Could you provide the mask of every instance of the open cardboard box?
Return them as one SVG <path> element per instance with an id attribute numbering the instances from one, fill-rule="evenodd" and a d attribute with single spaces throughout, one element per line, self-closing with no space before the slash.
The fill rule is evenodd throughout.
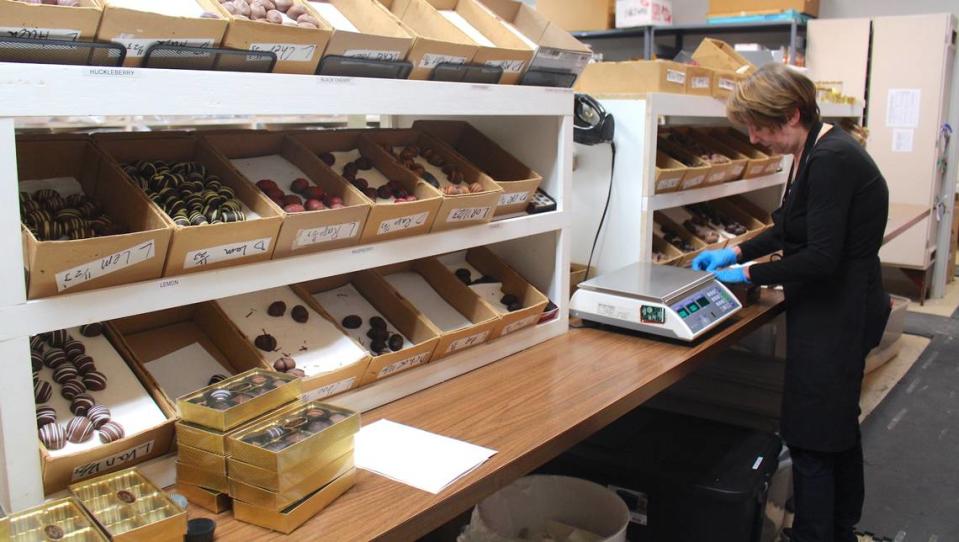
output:
<path id="1" fill-rule="evenodd" d="M 397 203 L 370 200 L 372 207 L 360 240 L 364 244 L 427 233 L 431 228 L 443 201 L 441 192 L 401 166 L 384 150 L 365 136 L 370 130 L 340 130 L 334 131 L 303 131 L 289 132 L 293 138 L 315 154 L 358 151 L 360 155 L 369 159 L 376 170 L 388 179 L 400 182 L 409 193 L 418 197 L 417 201 Z M 344 163 L 334 163 L 331 169 L 336 175 L 341 175 Z M 362 170 L 356 177 L 363 177 Z"/>
<path id="2" fill-rule="evenodd" d="M 277 258 L 345 247 L 358 244 L 372 205 L 365 196 L 323 164 L 316 155 L 299 143 L 279 132 L 259 131 L 233 131 L 202 136 L 225 160 L 230 161 L 233 168 L 255 188 L 255 183 L 264 177 L 274 180 L 286 194 L 294 194 L 289 185 L 301 172 L 314 185 L 322 188 L 324 192 L 342 198 L 344 207 L 340 209 L 327 209 L 294 213 L 288 213 L 272 200 L 268 202 L 283 219 L 273 256 Z M 296 172 L 276 169 L 256 178 L 245 175 L 245 171 L 258 170 L 257 166 L 249 165 L 248 169 L 241 168 L 235 161 L 239 159 L 265 157 L 276 154 L 300 171 Z"/>
<path id="3" fill-rule="evenodd" d="M 231 14 L 217 2 L 216 7 L 219 13 L 230 21 L 223 39 L 224 47 L 242 50 L 274 52 L 277 56 L 277 61 L 273 71 L 277 73 L 304 74 L 315 74 L 321 58 L 333 33 L 332 27 L 305 0 L 292 0 L 294 5 L 304 5 L 307 12 L 317 20 L 319 28 L 311 29 L 239 18 Z"/>
<path id="4" fill-rule="evenodd" d="M 554 23 L 527 4 L 516 0 L 481 0 L 483 4 L 501 19 L 510 31 L 524 37 L 537 45 L 536 53 L 523 80 L 523 84 L 572 87 L 577 77 L 581 73 L 592 57 L 592 51 L 559 25 Z"/>
<path id="5" fill-rule="evenodd" d="M 742 133 L 732 127 L 706 129 L 706 131 L 710 136 L 748 158 L 746 168 L 743 174 L 744 179 L 752 178 L 776 173 L 779 169 L 783 156 L 770 156 L 751 144 Z"/>
<path id="6" fill-rule="evenodd" d="M 699 188 L 706 185 L 706 181 L 715 170 L 715 166 L 710 165 L 698 157 L 690 153 L 681 147 L 666 140 L 660 136 L 657 142 L 657 153 L 662 152 L 671 158 L 683 165 L 686 169 L 686 173 L 680 182 L 680 190 L 685 190 Z"/>
<path id="7" fill-rule="evenodd" d="M 407 303 L 403 303 L 381 276 L 369 270 L 305 282 L 292 286 L 302 298 L 313 305 L 317 310 L 330 315 L 331 320 L 346 334 L 351 336 L 366 348 L 366 341 L 362 341 L 369 326 L 367 318 L 357 330 L 346 330 L 340 323 L 347 314 L 333 313 L 317 299 L 318 294 L 350 285 L 386 320 L 389 329 L 399 331 L 411 344 L 400 350 L 373 357 L 364 375 L 347 385 L 342 385 L 330 390 L 324 395 L 320 393 L 311 394 L 308 399 L 315 400 L 381 379 L 429 362 L 439 341 L 440 333 L 426 318 Z M 358 338 L 357 333 L 363 334 Z"/>
<path id="8" fill-rule="evenodd" d="M 653 258 L 653 263 L 664 265 L 680 265 L 684 258 L 684 253 L 677 248 L 654 233 L 652 241 L 652 248 L 653 252 L 662 254 L 664 259 L 657 261 Z"/>
<path id="9" fill-rule="evenodd" d="M 766 227 L 763 223 L 727 200 L 719 199 L 705 203 L 715 208 L 719 212 L 738 222 L 747 228 L 747 233 L 738 236 L 730 240 L 727 246 L 732 247 L 751 239 L 763 231 Z"/>
<path id="10" fill-rule="evenodd" d="M 655 212 L 654 218 L 662 224 L 670 226 L 682 231 L 688 232 L 694 239 L 698 239 L 704 247 L 705 250 L 717 250 L 726 247 L 732 236 L 710 226 L 706 226 L 706 229 L 714 232 L 718 235 L 718 240 L 712 243 L 708 243 L 684 226 L 687 216 L 692 219 L 693 213 L 684 207 L 676 207 Z M 690 263 L 693 258 L 689 258 Z"/>
<path id="11" fill-rule="evenodd" d="M 418 312 L 422 313 L 435 328 L 440 337 L 432 359 L 437 360 L 455 352 L 486 342 L 490 337 L 500 318 L 478 295 L 446 269 L 444 265 L 434 258 L 429 258 L 384 266 L 374 270 L 393 287 L 393 295 L 404 303 L 408 303 Z M 418 306 L 417 301 L 405 296 L 394 286 L 390 275 L 406 272 L 418 274 L 438 296 L 455 310 L 470 325 L 446 331 L 428 316 L 434 311 L 429 307 Z"/>
<path id="12" fill-rule="evenodd" d="M 287 534 L 291 533 L 325 508 L 354 485 L 356 477 L 356 468 L 348 471 L 332 482 L 282 511 L 278 512 L 246 503 L 240 500 L 234 500 L 233 513 L 236 520 Z"/>
<path id="13" fill-rule="evenodd" d="M 157 423 L 153 424 L 142 421 L 146 414 L 141 410 L 124 414 L 126 419 L 139 418 L 145 427 L 135 432 L 125 426 L 126 436 L 110 443 L 100 443 L 96 435 L 82 445 L 83 449 L 72 452 L 65 450 L 49 451 L 39 442 L 43 485 L 46 495 L 65 489 L 71 484 L 97 476 L 113 472 L 167 453 L 170 449 L 174 436 L 174 426 L 177 416 L 175 407 L 158 388 L 156 382 L 133 361 L 133 356 L 126 348 L 121 339 L 110 326 L 105 326 L 103 335 L 95 337 L 83 337 L 77 327 L 66 331 L 84 344 L 88 353 L 98 364 L 98 369 L 109 378 L 106 390 L 91 393 L 98 402 L 114 411 L 113 416 L 118 417 L 121 403 L 127 410 L 137 408 L 136 403 L 153 402 L 163 417 L 162 422 L 155 412 L 148 417 L 157 417 Z M 56 390 L 47 404 L 57 410 L 60 423 L 71 418 L 68 402 Z M 149 399 L 137 394 L 140 390 L 133 386 L 123 386 L 122 381 L 131 379 L 139 383 Z M 40 378 L 49 380 L 49 369 L 44 367 Z M 127 372 L 122 377 L 118 371 Z M 125 420 L 117 420 L 123 425 Z M 67 443 L 68 447 L 77 445 Z"/>
<path id="14" fill-rule="evenodd" d="M 713 90 L 715 71 L 708 67 L 688 64 L 686 66 L 686 86 L 685 93 L 689 95 L 704 96 L 712 96 Z"/>
<path id="15" fill-rule="evenodd" d="M 169 162 L 195 161 L 205 166 L 210 173 L 219 177 L 223 185 L 231 188 L 238 199 L 259 216 L 245 221 L 184 227 L 176 225 L 164 211 L 154 204 L 168 225 L 173 228 L 172 238 L 164 270 L 164 277 L 266 260 L 272 257 L 278 232 L 282 222 L 280 214 L 267 198 L 240 176 L 232 166 L 207 144 L 195 136 L 180 132 L 158 132 L 139 134 L 100 134 L 95 137 L 96 144 L 114 161 L 113 165 L 133 187 L 137 186 L 122 170 L 121 165 L 141 160 L 151 161 L 162 160 Z"/>
<path id="16" fill-rule="evenodd" d="M 414 65 L 409 79 L 425 80 L 434 78 L 434 69 L 441 64 L 467 64 L 472 62 L 479 48 L 474 42 L 441 15 L 425 0 L 380 0 L 380 3 L 402 22 L 407 31 L 416 38 L 407 58 Z"/>
<path id="17" fill-rule="evenodd" d="M 532 198 L 542 181 L 541 175 L 529 168 L 491 139 L 465 121 L 442 121 L 420 120 L 413 123 L 413 128 L 430 134 L 437 140 L 451 147 L 456 152 L 491 178 L 504 190 L 500 198 L 493 216 L 525 211 L 528 201 Z"/>
<path id="18" fill-rule="evenodd" d="M 719 100 L 725 102 L 733 92 L 735 92 L 737 86 L 744 77 L 733 71 L 715 68 L 713 68 L 712 90 L 710 95 Z"/>
<path id="19" fill-rule="evenodd" d="M 227 29 L 228 19 L 224 16 L 217 18 L 208 18 L 200 16 L 203 11 L 213 14 L 223 13 L 216 0 L 194 0 L 197 5 L 197 13 L 193 16 L 176 16 L 126 7 L 122 7 L 127 2 L 114 4 L 109 0 L 100 0 L 103 6 L 103 14 L 96 36 L 97 41 L 119 43 L 127 49 L 124 65 L 130 67 L 140 66 L 149 48 L 158 43 L 166 45 L 210 48 L 219 46 Z"/>
<path id="20" fill-rule="evenodd" d="M 318 74 L 327 73 L 332 67 L 326 66 L 333 57 L 347 57 L 389 62 L 400 62 L 405 60 L 414 42 L 414 38 L 399 20 L 376 0 L 330 0 L 322 2 L 312 0 L 308 2 L 314 10 L 319 13 L 334 30 L 319 67 Z"/>
<path id="21" fill-rule="evenodd" d="M 79 5 L 75 7 L 41 4 L 28 4 L 18 0 L 0 0 L 0 26 L 6 36 L 18 38 L 41 40 L 51 39 L 55 40 L 91 42 L 95 37 L 102 14 L 102 9 L 96 0 L 80 0 Z M 89 49 L 82 47 L 74 50 L 61 50 L 12 49 L 4 50 L 0 58 L 5 61 L 39 61 L 72 64 L 86 64 L 91 53 Z"/>
<path id="22" fill-rule="evenodd" d="M 699 65 L 719 70 L 727 70 L 742 75 L 749 75 L 755 72 L 757 68 L 727 43 L 717 39 L 706 37 L 700 44 L 691 56 Z"/>
<path id="23" fill-rule="evenodd" d="M 730 160 L 728 164 L 717 164 L 717 166 L 725 166 L 722 170 L 723 176 L 721 182 L 728 182 L 737 180 L 741 178 L 745 170 L 748 160 L 748 158 L 702 131 L 695 128 L 681 127 L 676 129 L 689 137 L 710 152 L 724 156 Z"/>
<path id="24" fill-rule="evenodd" d="M 764 146 L 752 144 L 748 135 L 737 129 L 730 127 L 724 128 L 717 128 L 712 133 L 724 141 L 733 141 L 737 142 L 741 145 L 756 149 L 769 158 L 763 173 L 769 175 L 776 173 L 782 168 L 784 156 L 780 154 L 775 154 L 771 150 Z"/>
<path id="25" fill-rule="evenodd" d="M 735 195 L 723 199 L 726 201 L 747 213 L 752 217 L 762 223 L 765 230 L 773 226 L 773 220 L 771 214 L 742 195 Z"/>
<path id="26" fill-rule="evenodd" d="M 685 138 L 688 134 L 689 130 L 680 127 L 661 130 L 658 139 L 658 143 L 666 152 L 682 162 L 686 162 L 691 156 L 709 168 L 702 183 L 704 187 L 723 183 L 727 180 L 733 166 L 732 162 L 714 164 L 694 151 L 693 146 L 698 143 L 702 146 L 701 142 L 690 137 L 691 141 L 679 141 L 680 138 Z M 672 133 L 676 139 L 669 139 Z"/>
<path id="27" fill-rule="evenodd" d="M 662 60 L 638 60 L 618 62 L 600 62 L 588 64 L 580 76 L 576 86 L 577 91 L 588 93 L 595 96 L 609 96 L 654 93 L 669 93 L 684 94 L 686 90 L 687 65 L 675 62 Z"/>
<path id="28" fill-rule="evenodd" d="M 714 248 L 710 245 L 707 245 L 703 240 L 697 237 L 683 226 L 677 223 L 664 213 L 660 211 L 654 211 L 654 232 L 657 226 L 667 229 L 682 239 L 695 248 L 695 250 L 688 252 L 684 252 L 677 247 L 673 247 L 680 256 L 668 262 L 672 265 L 681 266 L 686 266 L 690 265 L 693 259 L 704 250 Z M 671 246 L 667 241 L 667 245 Z"/>
<path id="29" fill-rule="evenodd" d="M 682 189 L 682 182 L 690 170 L 686 165 L 671 157 L 658 149 L 656 153 L 655 176 L 655 186 L 654 193 L 658 194 L 663 193 L 674 192 Z"/>
<path id="30" fill-rule="evenodd" d="M 72 240 L 40 241 L 25 225 L 21 227 L 25 265 L 27 269 L 28 298 L 33 299 L 161 277 L 173 227 L 141 191 L 126 180 L 120 171 L 108 166 L 108 158 L 84 135 L 61 136 L 32 136 L 18 137 L 16 142 L 17 166 L 21 191 L 37 188 L 56 188 L 64 198 L 78 186 L 69 182 L 23 182 L 69 178 L 76 179 L 82 192 L 102 205 L 105 212 L 114 222 L 127 228 L 130 233 Z"/>

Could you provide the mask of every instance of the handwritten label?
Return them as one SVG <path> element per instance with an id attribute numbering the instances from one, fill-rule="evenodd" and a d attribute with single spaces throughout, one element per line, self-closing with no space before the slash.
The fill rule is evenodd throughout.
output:
<path id="1" fill-rule="evenodd" d="M 682 177 L 676 177 L 674 178 L 663 178 L 659 180 L 656 184 L 658 190 L 667 190 L 672 189 L 677 187 Z"/>
<path id="2" fill-rule="evenodd" d="M 466 57 L 427 53 L 423 55 L 419 63 L 419 67 L 431 69 L 442 63 L 461 64 L 466 63 Z"/>
<path id="3" fill-rule="evenodd" d="M 462 338 L 456 341 L 452 342 L 447 350 L 447 353 L 454 352 L 485 342 L 491 330 L 487 330 L 483 332 Z"/>
<path id="4" fill-rule="evenodd" d="M 307 62 L 312 61 L 317 50 L 317 46 L 313 44 L 272 43 L 255 43 L 250 45 L 250 51 L 266 51 L 275 53 L 279 61 L 300 62 Z"/>
<path id="5" fill-rule="evenodd" d="M 732 171 L 731 176 L 737 178 L 741 176 L 745 168 L 745 162 L 740 164 L 736 164 L 732 167 Z"/>
<path id="6" fill-rule="evenodd" d="M 729 91 L 735 90 L 736 84 L 735 80 L 721 77 L 717 78 L 717 86 L 721 89 Z"/>
<path id="7" fill-rule="evenodd" d="M 726 175 L 726 171 L 721 170 L 711 173 L 708 177 L 708 182 L 711 184 L 719 183 L 723 181 Z"/>
<path id="8" fill-rule="evenodd" d="M 188 252 L 184 260 L 184 268 L 191 268 L 204 266 L 224 261 L 232 260 L 267 253 L 271 243 L 271 238 L 257 239 L 236 243 L 221 245 L 204 249 Z"/>
<path id="9" fill-rule="evenodd" d="M 351 377 L 346 379 L 323 386 L 305 394 L 304 393 L 303 399 L 308 402 L 321 399 L 344 392 L 352 388 L 357 377 Z"/>
<path id="10" fill-rule="evenodd" d="M 503 328 L 502 335 L 506 335 L 529 326 L 533 324 L 538 320 L 540 315 L 533 315 L 528 317 L 509 324 Z"/>
<path id="11" fill-rule="evenodd" d="M 429 215 L 429 211 L 420 213 L 382 221 L 378 228 L 377 235 L 381 235 L 398 231 L 419 227 L 424 225 Z"/>
<path id="12" fill-rule="evenodd" d="M 345 51 L 344 56 L 354 58 L 360 58 L 372 60 L 393 62 L 401 60 L 401 51 L 378 50 L 358 49 L 352 49 Z"/>
<path id="13" fill-rule="evenodd" d="M 702 184 L 705 179 L 705 175 L 702 174 L 697 176 L 688 178 L 683 182 L 684 187 L 689 188 L 696 187 Z"/>
<path id="14" fill-rule="evenodd" d="M 492 207 L 471 207 L 469 208 L 457 208 L 450 211 L 446 222 L 460 222 L 484 220 L 491 215 Z"/>
<path id="15" fill-rule="evenodd" d="M 527 202 L 529 197 L 529 192 L 515 192 L 513 193 L 505 193 L 501 195 L 498 204 L 501 207 Z"/>
<path id="16" fill-rule="evenodd" d="M 491 60 L 485 62 L 485 65 L 490 66 L 501 67 L 505 73 L 521 73 L 526 65 L 526 62 L 522 60 Z"/>
<path id="17" fill-rule="evenodd" d="M 334 225 L 330 225 L 307 229 L 298 230 L 292 247 L 294 250 L 302 247 L 345 239 L 354 238 L 359 232 L 359 222 L 352 222 Z"/>
<path id="18" fill-rule="evenodd" d="M 711 81 L 710 77 L 705 76 L 692 77 L 691 84 L 692 88 L 697 89 L 709 89 Z"/>
<path id="19" fill-rule="evenodd" d="M 679 84 L 685 84 L 686 74 L 680 71 L 668 69 L 666 71 L 666 80 L 669 82 Z"/>
<path id="20" fill-rule="evenodd" d="M 430 352 L 424 352 L 410 358 L 395 362 L 382 368 L 377 374 L 377 378 L 383 378 L 404 370 L 410 368 L 420 365 L 427 361 L 430 355 Z"/>
<path id="21" fill-rule="evenodd" d="M 213 46 L 214 39 L 210 38 L 179 38 L 173 39 L 135 38 L 127 37 L 120 35 L 110 41 L 120 44 L 126 48 L 128 58 L 140 58 L 144 56 L 149 48 L 155 44 L 185 47 L 192 47 L 209 48 Z"/>
<path id="22" fill-rule="evenodd" d="M 127 449 L 109 457 L 96 461 L 76 466 L 73 470 L 71 480 L 75 481 L 93 476 L 107 471 L 123 465 L 129 463 L 138 461 L 150 455 L 154 448 L 156 441 L 152 440 L 135 447 Z"/>
<path id="23" fill-rule="evenodd" d="M 153 239 L 135 246 L 73 268 L 66 270 L 55 275 L 58 291 L 62 291 L 80 285 L 97 278 L 123 269 L 155 257 L 155 243 Z"/>
<path id="24" fill-rule="evenodd" d="M 28 27 L 16 27 L 0 27 L 0 35 L 8 37 L 45 40 L 46 39 L 51 39 L 71 41 L 77 41 L 81 34 L 81 30 L 70 29 L 50 28 Z"/>

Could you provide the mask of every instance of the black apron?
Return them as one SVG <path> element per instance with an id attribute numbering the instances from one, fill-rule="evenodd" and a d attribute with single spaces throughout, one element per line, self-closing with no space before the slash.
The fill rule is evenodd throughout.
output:
<path id="1" fill-rule="evenodd" d="M 866 354 L 879 343 L 890 311 L 890 301 L 882 286 L 879 257 L 858 259 L 844 259 L 835 273 L 824 279 L 784 284 L 787 327 L 787 348 L 781 428 L 783 437 L 790 446 L 825 452 L 843 451 L 855 445 L 859 437 L 859 401 Z M 794 178 L 788 182 L 782 207 L 773 214 L 781 225 L 784 258 L 799 251 L 806 245 L 807 161 L 816 144 L 822 125 L 817 123 L 810 131 Z"/>

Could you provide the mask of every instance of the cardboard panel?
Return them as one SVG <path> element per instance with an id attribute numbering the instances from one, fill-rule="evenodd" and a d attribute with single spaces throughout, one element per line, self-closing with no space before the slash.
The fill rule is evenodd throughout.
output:
<path id="1" fill-rule="evenodd" d="M 0 30 L 7 36 L 31 39 L 52 39 L 74 41 L 93 41 L 102 15 L 102 7 L 94 0 L 80 0 L 78 6 L 71 7 L 43 4 L 30 4 L 17 0 L 0 0 Z M 86 64 L 89 50 L 81 49 L 74 51 L 60 51 L 56 53 L 57 62 L 80 64 Z M 50 61 L 50 51 L 44 51 L 45 60 Z M 24 55 L 23 60 L 40 60 Z"/>
<path id="2" fill-rule="evenodd" d="M 451 23 L 444 18 L 425 0 L 381 0 L 382 4 L 401 21 L 407 31 L 416 37 L 407 59 L 414 65 L 409 79 L 425 80 L 430 78 L 435 67 L 441 63 L 465 64 L 472 62 L 478 50 L 478 46 Z"/>
<path id="3" fill-rule="evenodd" d="M 326 49 L 325 55 L 335 55 L 351 57 L 398 61 L 405 60 L 415 38 L 407 31 L 396 17 L 375 0 L 333 0 L 329 2 L 360 31 L 358 32 L 336 29 Z"/>
<path id="4" fill-rule="evenodd" d="M 683 94 L 686 90 L 686 65 L 670 61 L 654 60 L 648 61 L 611 62 L 601 62 L 589 64 L 583 72 L 576 84 L 577 91 L 588 93 L 595 96 L 612 96 L 626 94 L 642 94 L 652 92 L 662 92 Z"/>

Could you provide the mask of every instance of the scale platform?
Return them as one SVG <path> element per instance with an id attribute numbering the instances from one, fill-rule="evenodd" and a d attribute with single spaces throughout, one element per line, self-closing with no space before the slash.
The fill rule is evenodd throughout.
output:
<path id="1" fill-rule="evenodd" d="M 571 300 L 570 315 L 582 319 L 686 341 L 694 341 L 740 310 L 742 306 L 735 296 L 710 273 L 670 266 L 640 262 L 581 283 Z"/>

